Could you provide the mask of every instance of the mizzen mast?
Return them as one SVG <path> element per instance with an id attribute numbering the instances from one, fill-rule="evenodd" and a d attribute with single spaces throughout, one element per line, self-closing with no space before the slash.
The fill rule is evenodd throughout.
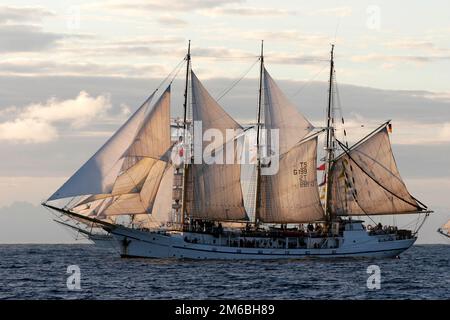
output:
<path id="1" fill-rule="evenodd" d="M 327 122 L 326 129 L 326 141 L 325 145 L 326 155 L 326 171 L 325 175 L 326 183 L 325 207 L 324 209 L 326 217 L 328 222 L 331 222 L 332 218 L 332 214 L 329 207 L 330 186 L 331 182 L 330 176 L 332 163 L 334 160 L 334 123 L 333 100 L 333 87 L 334 65 L 334 44 L 331 45 L 330 62 L 329 84 L 328 97 L 328 101 L 326 121 Z"/>

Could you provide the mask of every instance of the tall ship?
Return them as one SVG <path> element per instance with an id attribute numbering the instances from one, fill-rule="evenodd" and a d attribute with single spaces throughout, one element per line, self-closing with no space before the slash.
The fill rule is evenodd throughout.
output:
<path id="1" fill-rule="evenodd" d="M 43 204 L 61 216 L 95 226 L 114 238 L 123 257 L 210 259 L 293 259 L 309 257 L 339 258 L 344 257 L 394 257 L 411 247 L 417 239 L 419 229 L 432 211 L 409 193 L 396 165 L 390 141 L 391 122 L 386 122 L 353 145 L 336 136 L 334 45 L 331 50 L 328 97 L 324 127 L 316 128 L 286 96 L 266 69 L 262 44 L 259 59 L 259 87 L 254 96 L 258 98 L 256 125 L 245 127 L 232 118 L 208 92 L 191 67 L 190 43 L 182 65 L 185 69 L 183 114 L 178 139 L 171 138 L 171 88 L 173 80 L 181 69 L 176 70 L 167 86 L 155 90 L 111 138 Z M 373 223 L 372 216 L 418 214 L 418 222 L 415 231 Z M 255 149 L 254 161 L 245 150 Z M 318 146 L 321 135 L 324 141 L 323 151 Z M 255 140 L 249 139 L 250 132 L 254 132 Z"/>
<path id="2" fill-rule="evenodd" d="M 449 238 L 450 238 L 450 220 L 446 222 L 443 226 L 438 229 L 438 232 L 443 235 Z"/>

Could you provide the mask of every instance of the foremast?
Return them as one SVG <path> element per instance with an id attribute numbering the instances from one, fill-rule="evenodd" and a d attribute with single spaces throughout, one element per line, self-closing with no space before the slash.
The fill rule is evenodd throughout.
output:
<path id="1" fill-rule="evenodd" d="M 263 92 L 263 82 L 264 60 L 264 42 L 262 39 L 261 43 L 260 64 L 259 84 L 258 99 L 257 126 L 257 140 L 256 145 L 257 157 L 256 188 L 255 203 L 254 220 L 255 228 L 257 228 L 259 223 L 259 216 L 260 197 L 261 189 L 260 191 L 261 178 L 260 180 L 261 174 L 261 159 L 260 144 L 261 122 L 262 96 Z"/>
<path id="2" fill-rule="evenodd" d="M 329 85 L 328 94 L 328 102 L 326 116 L 326 135 L 325 148 L 326 154 L 325 158 L 326 162 L 325 163 L 326 167 L 325 174 L 325 197 L 324 210 L 327 223 L 331 223 L 334 217 L 330 209 L 329 202 L 331 187 L 330 188 L 331 183 L 330 174 L 335 155 L 334 151 L 335 143 L 335 129 L 333 101 L 333 89 L 334 67 L 334 44 L 331 45 L 330 60 Z"/>

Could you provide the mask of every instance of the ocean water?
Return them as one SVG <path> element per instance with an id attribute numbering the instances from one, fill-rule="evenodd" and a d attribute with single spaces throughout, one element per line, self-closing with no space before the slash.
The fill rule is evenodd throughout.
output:
<path id="1" fill-rule="evenodd" d="M 122 259 L 112 250 L 101 249 L 92 245 L 0 245 L 0 299 L 408 299 L 450 299 L 450 245 L 417 245 L 401 255 L 400 259 L 289 260 L 285 261 L 200 261 L 178 260 Z M 78 265 L 80 269 L 80 290 L 69 290 L 66 283 L 69 276 L 66 269 L 70 265 Z M 371 265 L 380 266 L 380 289 L 370 289 L 366 286 L 369 275 L 366 269 Z"/>

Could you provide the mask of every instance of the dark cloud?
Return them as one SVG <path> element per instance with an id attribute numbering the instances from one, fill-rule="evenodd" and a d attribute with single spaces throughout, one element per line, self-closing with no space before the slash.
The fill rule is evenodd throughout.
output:
<path id="1" fill-rule="evenodd" d="M 134 110 L 158 85 L 161 79 L 146 79 L 111 77 L 11 77 L 1 76 L 0 81 L 0 110 L 13 106 L 21 107 L 28 104 L 46 101 L 49 97 L 54 96 L 61 100 L 74 98 L 83 89 L 93 96 L 110 93 L 113 106 L 109 113 L 113 115 L 121 115 L 120 104 L 126 104 Z M 16 145 L 3 142 L 0 148 L 3 158 L 0 168 L 0 175 L 12 175 L 63 176 L 68 175 L 83 163 L 106 140 L 104 136 L 80 137 L 75 128 L 60 128 L 60 140 L 40 145 Z M 395 122 L 408 121 L 431 123 L 450 122 L 450 102 L 443 100 L 427 98 L 431 93 L 423 91 L 404 91 L 384 90 L 348 85 L 341 85 L 339 90 L 345 115 L 351 118 L 355 112 L 366 119 L 372 119 L 380 122 L 387 119 L 394 119 L 394 130 L 397 130 Z M 405 177 L 429 177 L 450 176 L 447 164 L 450 154 L 450 145 L 443 143 L 432 145 L 394 145 L 394 150 Z M 245 79 L 219 101 L 233 117 L 244 122 L 255 122 L 258 83 L 257 79 Z M 308 118 L 321 123 L 326 105 L 327 83 L 314 82 L 308 84 L 300 93 L 290 98 Z M 182 116 L 183 83 L 181 79 L 174 82 L 172 89 L 172 117 Z M 222 92 L 230 86 L 234 79 L 212 79 L 204 81 L 206 87 L 214 97 L 218 97 Z M 121 121 L 125 121 L 125 115 L 117 121 L 109 124 L 99 119 L 94 125 L 83 129 L 89 131 L 113 131 L 117 129 Z M 290 96 L 304 86 L 305 82 L 279 81 L 280 87 Z M 349 128 L 349 135 L 353 134 Z"/>
<path id="2" fill-rule="evenodd" d="M 65 74 L 66 75 L 91 75 L 96 76 L 100 75 L 117 76 L 124 76 L 132 74 L 136 76 L 154 73 L 163 73 L 166 71 L 164 67 L 160 65 L 135 65 L 116 63 L 109 64 L 91 63 L 64 63 L 49 61 L 25 61 L 17 62 L 8 61 L 6 62 L 0 62 L 0 73 L 7 74 L 15 74 L 34 75 L 38 74 L 55 75 Z"/>
<path id="3" fill-rule="evenodd" d="M 42 31 L 40 27 L 28 25 L 0 25 L 0 52 L 20 52 L 39 51 L 46 50 L 55 46 L 58 40 L 64 38 L 64 35 L 55 33 Z"/>

